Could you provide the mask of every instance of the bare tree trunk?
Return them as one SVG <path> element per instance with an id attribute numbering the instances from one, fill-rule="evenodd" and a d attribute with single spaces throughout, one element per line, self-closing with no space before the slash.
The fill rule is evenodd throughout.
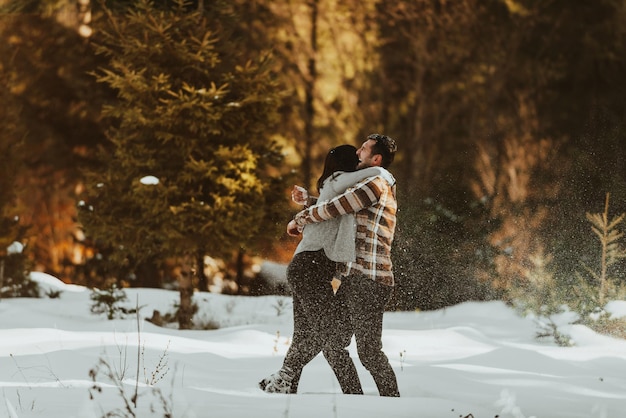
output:
<path id="1" fill-rule="evenodd" d="M 195 263 L 196 261 L 196 268 L 198 280 L 198 289 L 205 292 L 208 291 L 208 279 L 205 273 L 204 259 L 206 252 L 201 249 L 197 252 Z"/>
<path id="2" fill-rule="evenodd" d="M 136 278 L 136 282 L 138 286 L 144 287 L 157 288 L 161 288 L 163 284 L 162 281 L 162 274 L 157 263 L 156 259 L 151 258 L 138 264 L 135 269 Z"/>
<path id="3" fill-rule="evenodd" d="M 317 57 L 317 30 L 318 8 L 318 0 L 311 0 L 310 4 L 311 10 L 311 27 L 310 40 L 311 54 L 308 60 L 308 78 L 305 83 L 305 147 L 303 165 L 304 184 L 307 188 L 311 186 L 312 170 L 312 150 L 314 142 L 314 119 L 315 115 L 314 102 L 314 92 L 317 75 L 316 63 Z"/>
<path id="4" fill-rule="evenodd" d="M 240 247 L 237 254 L 236 265 L 236 273 L 237 293 L 242 295 L 243 291 L 244 267 L 244 260 L 245 250 Z"/>
<path id="5" fill-rule="evenodd" d="M 4 259 L 1 259 L 0 262 L 0 301 L 2 298 L 2 292 L 4 277 L 4 269 L 5 263 Z"/>
<path id="6" fill-rule="evenodd" d="M 179 329 L 191 329 L 193 316 L 195 312 L 195 307 L 193 303 L 193 292 L 194 294 L 193 278 L 194 272 L 193 265 L 195 257 L 187 255 L 181 259 L 177 280 L 179 285 L 180 303 L 178 313 Z"/>

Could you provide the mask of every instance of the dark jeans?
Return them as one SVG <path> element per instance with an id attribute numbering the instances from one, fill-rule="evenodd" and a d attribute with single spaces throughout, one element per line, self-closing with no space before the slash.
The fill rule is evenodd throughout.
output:
<path id="1" fill-rule="evenodd" d="M 355 274 L 343 278 L 336 296 L 339 301 L 345 301 L 345 309 L 347 309 L 348 321 L 344 321 L 343 338 L 339 336 L 333 343 L 345 343 L 347 335 L 354 334 L 360 361 L 373 377 L 381 396 L 400 396 L 395 373 L 390 365 L 387 357 L 382 350 L 382 335 L 383 315 L 385 311 L 385 307 L 391 296 L 392 287 L 380 284 L 360 274 Z M 344 346 L 326 347 L 325 354 L 327 358 L 340 354 Z M 352 383 L 346 382 L 347 386 Z"/>
<path id="2" fill-rule="evenodd" d="M 283 364 L 293 370 L 295 374 L 292 384 L 292 393 L 296 393 L 302 369 L 327 346 L 333 346 L 329 356 L 324 349 L 324 355 L 338 380 L 343 393 L 352 394 L 363 394 L 356 369 L 347 349 L 353 333 L 346 331 L 346 321 L 345 305 L 334 295 L 331 282 L 336 270 L 336 264 L 327 258 L 322 250 L 313 252 L 302 252 L 295 255 L 287 268 L 287 278 L 293 294 L 294 335 Z"/>

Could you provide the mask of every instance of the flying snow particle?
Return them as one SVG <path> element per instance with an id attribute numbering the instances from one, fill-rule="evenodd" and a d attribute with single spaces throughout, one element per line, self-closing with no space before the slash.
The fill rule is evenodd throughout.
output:
<path id="1" fill-rule="evenodd" d="M 145 185 L 155 185 L 159 184 L 159 179 L 154 176 L 148 175 L 150 176 L 144 176 L 144 177 L 140 179 L 140 183 L 144 184 Z"/>

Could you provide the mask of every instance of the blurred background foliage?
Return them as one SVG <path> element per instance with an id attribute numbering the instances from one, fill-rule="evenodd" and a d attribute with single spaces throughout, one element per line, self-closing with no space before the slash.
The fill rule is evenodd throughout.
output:
<path id="1" fill-rule="evenodd" d="M 327 149 L 342 143 L 360 144 L 368 133 L 381 132 L 396 138 L 400 151 L 391 170 L 398 179 L 399 219 L 394 251 L 398 285 L 393 306 L 398 309 L 433 309 L 464 301 L 505 297 L 510 287 L 531 278 L 537 254 L 549 254 L 556 275 L 573 278 L 583 265 L 597 265 L 602 257 L 584 214 L 602 212 L 606 193 L 611 193 L 611 214 L 626 211 L 625 119 L 626 1 L 572 2 L 568 0 L 195 0 L 0 0 L 0 116 L 3 134 L 0 138 L 0 258 L 11 241 L 22 242 L 33 267 L 74 283 L 96 286 L 113 276 L 129 286 L 164 286 L 176 276 L 181 252 L 192 255 L 198 288 L 209 288 L 212 278 L 203 276 L 207 255 L 225 260 L 223 276 L 234 284 L 221 290 L 248 294 L 254 287 L 256 259 L 288 262 L 296 242 L 284 235 L 284 227 L 297 208 L 289 205 L 289 189 L 293 182 L 311 187 L 319 174 Z M 161 188 L 148 193 L 132 182 L 143 170 L 160 171 Z M 202 193 L 231 197 L 223 212 L 198 209 Z M 119 189 L 100 197 L 95 187 L 113 179 Z M 192 68 L 193 45 L 206 52 L 205 61 Z M 171 207 L 187 208 L 189 216 L 174 223 Z M 615 279 L 624 281 L 623 262 L 612 265 Z M 214 96 L 197 102 L 190 90 Z M 172 114 L 155 111 L 167 102 Z M 173 43 L 158 40 L 166 31 Z M 229 209 L 241 211 L 240 216 L 228 217 Z M 232 192 L 245 183 L 247 193 Z M 231 166 L 230 177 L 218 179 Z M 134 17 L 136 31 L 127 30 Z"/>

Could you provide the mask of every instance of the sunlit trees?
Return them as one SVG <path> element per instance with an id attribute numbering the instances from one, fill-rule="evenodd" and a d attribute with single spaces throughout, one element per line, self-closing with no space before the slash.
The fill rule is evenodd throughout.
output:
<path id="1" fill-rule="evenodd" d="M 481 195 L 473 195 L 467 184 L 477 176 L 473 168 L 476 145 L 498 117 L 494 108 L 503 104 L 494 75 L 499 71 L 505 72 L 503 51 L 499 50 L 505 7 L 498 2 L 488 3 L 471 0 L 444 2 L 433 0 L 419 0 L 412 2 L 381 1 L 377 8 L 379 16 L 376 20 L 381 40 L 376 52 L 380 63 L 379 82 L 370 93 L 381 102 L 380 116 L 384 122 L 385 131 L 397 137 L 400 156 L 392 168 L 397 175 L 400 204 L 395 264 L 399 274 L 399 286 L 409 306 L 429 309 L 441 307 L 468 298 L 476 299 L 494 297 L 483 284 L 477 281 L 478 272 L 495 272 L 493 261 L 495 255 L 488 237 L 498 226 Z M 504 76 L 498 82 L 506 80 Z"/>
<path id="2" fill-rule="evenodd" d="M 292 168 L 294 180 L 311 184 L 329 147 L 342 143 L 358 144 L 364 135 L 378 130 L 397 138 L 400 152 L 392 169 L 398 180 L 400 205 L 396 255 L 401 287 L 422 299 L 396 301 L 402 307 L 436 307 L 470 298 L 491 297 L 485 283 L 504 290 L 512 281 L 528 280 L 537 253 L 550 253 L 557 270 L 576 271 L 582 260 L 591 266 L 594 243 L 580 217 L 611 191 L 615 210 L 626 211 L 626 157 L 625 136 L 626 5 L 620 0 L 586 2 L 518 0 L 411 0 L 316 0 L 296 2 L 287 0 L 173 1 L 4 0 L 0 24 L 0 71 L 5 89 L 0 96 L 5 118 L 2 147 L 8 177 L 0 178 L 2 195 L 15 192 L 2 216 L 32 225 L 28 247 L 40 268 L 66 279 L 77 279 L 71 271 L 80 260 L 75 205 L 82 189 L 82 166 L 90 165 L 83 217 L 103 258 L 90 258 L 101 276 L 140 277 L 136 284 L 160 286 L 158 264 L 182 247 L 200 276 L 199 258 L 226 250 L 242 253 L 267 245 L 264 255 L 277 253 L 274 228 L 281 230 L 290 213 L 283 175 Z M 95 36 L 86 38 L 80 28 L 105 5 L 115 10 L 105 26 L 102 20 L 89 24 Z M 98 160 L 91 161 L 93 149 L 104 142 L 104 126 L 111 126 Z M 153 174 L 159 184 L 145 185 L 139 180 Z M 136 3 L 147 13 L 125 14 Z M 100 55 L 93 55 L 92 41 L 101 45 Z M 283 262 L 292 247 L 281 248 Z M 21 143 L 24 152 L 9 158 Z M 106 100 L 105 121 L 99 111 Z M 24 170 L 13 169 L 19 158 Z"/>
<path id="3" fill-rule="evenodd" d="M 60 10 L 54 2 L 28 1 L 7 1 L 0 17 L 0 71 L 2 75 L 3 94 L 0 98 L 3 114 L 8 120 L 3 126 L 3 141 L 13 147 L 20 143 L 23 148 L 18 160 L 23 169 L 11 172 L 14 189 L 18 192 L 14 203 L 19 206 L 20 225 L 33 225 L 27 234 L 29 253 L 40 268 L 65 280 L 75 279 L 73 268 L 80 261 L 79 251 L 81 245 L 76 236 L 76 198 L 80 185 L 79 167 L 86 162 L 90 150 L 103 140 L 99 109 L 101 101 L 106 94 L 86 72 L 95 68 L 95 59 L 83 37 L 79 36 L 76 30 L 60 24 L 55 13 Z M 58 7 L 76 6 L 75 2 L 59 2 Z"/>
<path id="4" fill-rule="evenodd" d="M 625 18 L 623 2 L 609 0 L 566 7 L 566 2 L 500 1 L 485 2 L 470 0 L 451 2 L 427 0 L 410 2 L 381 2 L 379 9 L 383 46 L 378 50 L 381 60 L 386 124 L 406 147 L 399 160 L 399 189 L 411 200 L 429 198 L 454 216 L 455 222 L 435 211 L 426 211 L 436 221 L 424 236 L 425 247 L 438 251 L 435 272 L 446 277 L 466 277 L 468 273 L 501 289 L 526 276 L 535 252 L 555 248 L 555 263 L 575 259 L 579 250 L 583 252 L 590 246 L 581 246 L 579 214 L 588 209 L 583 205 L 607 187 L 618 188 L 620 196 L 624 196 L 623 148 L 618 150 L 615 144 L 622 135 L 623 101 L 614 92 L 624 89 L 623 79 L 616 74 L 624 65 L 624 31 L 615 26 Z"/>
<path id="5" fill-rule="evenodd" d="M 178 260 L 175 269 L 181 295 L 178 320 L 181 328 L 190 328 L 193 311 L 191 300 L 193 272 L 203 267 L 197 263 L 199 254 L 224 255 L 249 241 L 262 230 L 271 231 L 275 226 L 267 216 L 284 186 L 280 181 L 280 150 L 270 137 L 277 114 L 279 92 L 270 73 L 266 56 L 262 52 L 245 58 L 227 25 L 230 9 L 193 10 L 184 1 L 175 1 L 170 7 L 160 8 L 145 0 L 140 0 L 122 15 L 107 10 L 101 27 L 95 23 L 98 52 L 107 57 L 109 63 L 97 72 L 98 79 L 118 91 L 118 100 L 104 107 L 104 114 L 112 123 L 107 135 L 111 143 L 101 152 L 102 166 L 89 170 L 85 202 L 81 218 L 89 235 L 110 252 L 109 260 L 114 265 L 132 272 L 142 263 L 174 257 Z"/>
<path id="6" fill-rule="evenodd" d="M 25 150 L 23 138 L 24 130 L 17 116 L 19 108 L 7 91 L 3 89 L 0 93 L 0 124 L 3 128 L 3 134 L 0 138 L 0 298 L 7 296 L 14 296 L 16 291 L 27 281 L 25 276 L 28 270 L 23 252 L 25 226 L 19 222 L 21 213 L 17 197 L 18 187 L 16 180 L 24 167 L 23 163 Z M 7 74 L 0 66 L 0 81 L 7 82 Z M 17 244 L 18 248 L 12 249 Z"/>
<path id="7" fill-rule="evenodd" d="M 361 110 L 360 103 L 370 84 L 369 74 L 378 62 L 369 55 L 376 40 L 374 0 L 361 1 L 347 0 L 320 0 L 296 2 L 284 0 L 241 0 L 233 2 L 240 8 L 245 30 L 253 34 L 252 45 L 259 45 L 260 40 L 271 46 L 274 58 L 273 67 L 279 76 L 277 80 L 284 89 L 279 135 L 293 151 L 289 156 L 296 165 L 296 180 L 311 187 L 319 174 L 327 151 L 333 146 L 343 143 L 359 144 L 363 137 L 381 127 L 377 118 L 367 119 Z"/>

